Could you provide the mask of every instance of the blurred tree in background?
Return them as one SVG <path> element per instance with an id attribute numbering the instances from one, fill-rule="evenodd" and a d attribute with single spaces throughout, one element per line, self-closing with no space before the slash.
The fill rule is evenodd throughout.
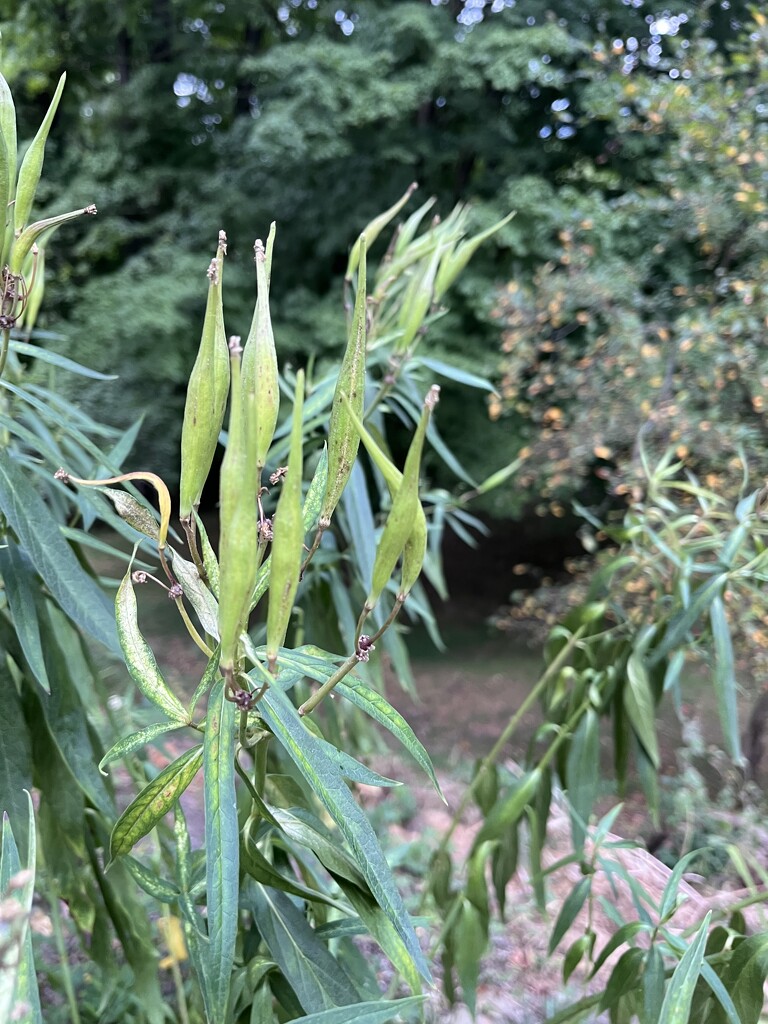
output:
<path id="1" fill-rule="evenodd" d="M 483 228 L 515 208 L 517 216 L 473 263 L 448 314 L 429 333 L 429 347 L 499 380 L 501 399 L 468 398 L 464 389 L 446 390 L 440 419 L 449 444 L 479 479 L 527 446 L 536 454 L 536 471 L 489 499 L 490 512 L 515 516 L 545 487 L 547 498 L 565 498 L 632 458 L 635 431 L 650 422 L 663 440 L 727 455 L 734 439 L 752 443 L 762 430 L 759 352 L 765 321 L 758 275 L 763 259 L 761 133 L 765 66 L 764 28 L 744 3 L 684 3 L 664 11 L 640 0 L 450 0 L 337 0 L 128 0 L 116 6 L 96 0 L 11 0 L 3 30 L 5 71 L 22 106 L 21 123 L 36 124 L 61 70 L 67 69 L 69 97 L 51 137 L 44 204 L 52 212 L 94 201 L 106 214 L 58 260 L 52 252 L 45 325 L 63 332 L 62 348 L 99 369 L 120 373 L 121 383 L 71 396 L 121 426 L 144 414 L 156 457 L 171 476 L 176 466 L 175 429 L 197 338 L 203 259 L 222 225 L 230 236 L 227 331 L 245 334 L 252 302 L 251 245 L 277 219 L 283 264 L 309 274 L 275 282 L 275 321 L 282 348 L 301 363 L 339 349 L 343 339 L 342 278 L 348 241 L 368 219 L 419 180 L 421 202 L 433 194 L 444 211 L 458 200 L 472 201 L 474 227 Z"/>

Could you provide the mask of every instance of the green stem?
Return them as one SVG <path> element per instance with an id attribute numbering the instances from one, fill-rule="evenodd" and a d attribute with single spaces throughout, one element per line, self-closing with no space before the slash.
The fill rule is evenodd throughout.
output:
<path id="1" fill-rule="evenodd" d="M 208 578 L 206 570 L 197 545 L 197 541 L 195 525 L 194 513 L 189 518 L 180 520 L 185 533 L 188 547 L 194 564 L 198 572 L 199 577 L 204 584 L 208 585 Z"/>
<path id="2" fill-rule="evenodd" d="M 2 377 L 6 364 L 10 340 L 10 328 L 2 331 L 0 338 L 0 377 Z"/>
<path id="3" fill-rule="evenodd" d="M 334 688 L 338 683 L 356 667 L 359 662 L 356 653 L 349 657 L 329 679 L 305 702 L 299 707 L 298 712 L 301 717 L 312 712 L 318 705 Z"/>
<path id="4" fill-rule="evenodd" d="M 192 622 L 183 603 L 183 598 L 180 597 L 175 600 L 175 603 L 189 634 L 196 645 L 206 656 L 209 660 L 213 656 L 213 652 L 202 638 Z"/>
<path id="5" fill-rule="evenodd" d="M 451 822 L 440 842 L 437 853 L 444 852 L 467 807 L 484 776 L 495 764 L 502 750 L 513 735 L 524 716 L 534 704 L 551 680 L 565 664 L 573 649 L 581 638 L 586 627 L 582 625 L 569 639 L 567 643 L 543 673 L 519 708 L 511 717 L 496 742 L 482 762 L 474 778 L 465 791 L 458 805 Z"/>
<path id="6" fill-rule="evenodd" d="M 81 1024 L 71 973 L 69 967 L 69 961 L 63 934 L 61 919 L 58 903 L 58 896 L 53 879 L 49 877 L 48 890 L 50 913 L 56 947 L 60 962 L 63 982 L 72 1024 Z"/>

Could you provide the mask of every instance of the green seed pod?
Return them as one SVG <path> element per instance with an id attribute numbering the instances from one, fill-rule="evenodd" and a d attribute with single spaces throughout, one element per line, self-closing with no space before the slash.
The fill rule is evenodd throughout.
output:
<path id="1" fill-rule="evenodd" d="M 359 446 L 359 435 L 348 414 L 341 395 L 346 394 L 353 410 L 362 419 L 365 393 L 366 323 L 366 237 L 361 236 L 357 291 L 354 313 L 347 344 L 334 393 L 329 424 L 328 445 L 328 483 L 319 521 L 320 530 L 325 529 L 330 525 L 331 518 L 351 473 Z"/>
<path id="2" fill-rule="evenodd" d="M 222 291 L 223 259 L 226 253 L 226 234 L 221 230 L 217 252 L 208 269 L 209 287 L 203 330 L 197 357 L 189 379 L 183 423 L 181 447 L 180 518 L 188 521 L 197 506 L 213 460 L 224 416 L 230 381 L 230 362 L 224 327 Z"/>
<path id="3" fill-rule="evenodd" d="M 395 344 L 395 351 L 399 353 L 406 352 L 414 341 L 425 320 L 433 300 L 435 278 L 444 250 L 442 245 L 436 247 L 423 272 L 416 273 L 403 298 L 398 321 L 398 328 L 402 332 Z"/>
<path id="4" fill-rule="evenodd" d="M 14 215 L 14 227 L 16 232 L 22 231 L 27 225 L 43 166 L 45 147 L 49 131 L 61 97 L 66 79 L 66 72 L 61 77 L 47 113 L 25 155 L 20 168 L 15 198 Z"/>
<path id="5" fill-rule="evenodd" d="M 219 578 L 220 596 L 218 617 L 221 646 L 221 670 L 228 679 L 232 679 L 240 634 L 246 628 L 252 590 L 258 565 L 258 524 L 254 502 L 255 474 L 250 455 L 242 391 L 240 357 L 242 351 L 239 338 L 233 337 L 229 342 L 231 363 L 231 397 L 228 442 L 220 473 L 220 519 Z"/>
<path id="6" fill-rule="evenodd" d="M 304 390 L 304 372 L 299 370 L 297 377 L 291 436 L 291 443 L 287 474 L 284 480 L 274 519 L 274 535 L 272 547 L 267 622 L 267 656 L 269 669 L 274 674 L 276 670 L 277 651 L 284 641 L 289 624 L 300 574 L 305 530 L 302 512 L 302 472 L 303 468 L 302 425 Z"/>
<path id="7" fill-rule="evenodd" d="M 345 279 L 351 281 L 353 275 L 357 269 L 360 261 L 362 245 L 365 244 L 370 247 L 384 228 L 388 225 L 405 205 L 418 187 L 417 183 L 413 182 L 399 200 L 389 208 L 370 222 L 356 241 L 350 253 Z"/>
<path id="8" fill-rule="evenodd" d="M 428 529 L 424 509 L 419 501 L 416 511 L 413 528 L 403 550 L 402 573 L 399 597 L 406 598 L 420 574 L 426 551 L 428 536 Z M 393 499 L 402 485 L 403 475 L 385 454 L 351 408 L 345 394 L 343 398 L 349 414 L 371 459 L 382 474 Z"/>
<path id="9" fill-rule="evenodd" d="M 244 348 L 242 368 L 244 398 L 248 423 L 248 432 L 257 474 L 256 487 L 260 485 L 261 475 L 273 437 L 279 409 L 279 389 L 277 360 L 269 304 L 269 286 L 267 264 L 267 254 L 261 240 L 257 240 L 254 246 L 257 280 L 258 296 L 248 337 Z M 270 262 L 272 245 L 268 239 Z M 270 239 L 275 237 L 271 230 Z"/>
<path id="10" fill-rule="evenodd" d="M 433 409 L 439 398 L 439 386 L 433 385 L 424 401 L 424 408 L 407 456 L 401 485 L 396 494 L 377 548 L 373 569 L 371 589 L 366 602 L 367 609 L 373 610 L 411 536 L 420 505 L 418 494 L 420 463 L 427 426 Z"/>
<path id="11" fill-rule="evenodd" d="M 468 264 L 475 252 L 481 244 L 506 225 L 516 215 L 514 210 L 504 218 L 486 230 L 459 244 L 454 251 L 448 250 L 444 255 L 435 282 L 434 295 L 436 302 L 445 293 Z"/>
<path id="12" fill-rule="evenodd" d="M 10 89 L 5 78 L 0 73 L 0 269 L 7 264 L 14 233 L 14 222 L 12 201 L 14 196 L 17 166 L 17 140 L 15 107 Z"/>
<path id="13" fill-rule="evenodd" d="M 406 220 L 398 234 L 393 249 L 393 257 L 400 257 L 410 245 L 414 238 L 421 222 L 426 214 L 436 202 L 436 196 L 429 199 Z"/>
<path id="14" fill-rule="evenodd" d="M 28 227 L 14 240 L 11 250 L 9 264 L 11 272 L 15 274 L 21 273 L 25 260 L 30 253 L 34 244 L 44 235 L 49 234 L 62 224 L 84 215 L 96 215 L 97 211 L 96 206 L 92 204 L 84 208 L 33 223 Z"/>

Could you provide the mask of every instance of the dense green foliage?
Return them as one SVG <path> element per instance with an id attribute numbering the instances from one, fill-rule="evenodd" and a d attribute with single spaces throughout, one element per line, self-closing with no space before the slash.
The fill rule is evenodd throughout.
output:
<path id="1" fill-rule="evenodd" d="M 159 465 L 175 472 L 174 442 L 200 302 L 200 253 L 221 225 L 229 224 L 232 255 L 244 253 L 266 220 L 276 218 L 291 265 L 273 290 L 276 329 L 283 349 L 301 363 L 335 349 L 343 336 L 339 282 L 350 237 L 414 180 L 445 209 L 459 199 L 473 202 L 473 223 L 483 228 L 514 208 L 518 214 L 465 277 L 451 314 L 434 327 L 429 344 L 504 382 L 504 432 L 489 434 L 485 399 L 448 391 L 443 397 L 443 428 L 460 457 L 482 476 L 551 427 L 551 407 L 565 411 L 575 439 L 569 450 L 546 458 L 564 478 L 549 490 L 578 490 L 594 445 L 609 447 L 620 462 L 628 445 L 605 426 L 584 452 L 584 433 L 599 433 L 581 410 L 610 370 L 600 348 L 607 333 L 639 362 L 643 342 L 660 349 L 649 357 L 649 379 L 668 364 L 664 328 L 676 341 L 685 307 L 679 286 L 709 315 L 707 286 L 733 221 L 721 204 L 723 185 L 712 161 L 698 159 L 692 104 L 712 121 L 711 146 L 728 158 L 718 123 L 735 137 L 745 118 L 758 117 L 759 41 L 735 80 L 733 43 L 749 29 L 745 4 L 683 4 L 672 21 L 635 3 L 439 3 L 362 0 L 347 12 L 328 3 L 235 0 L 226 4 L 134 0 L 108 11 L 82 0 L 66 3 L 14 1 L 4 32 L 7 72 L 26 111 L 39 109 L 61 70 L 68 69 L 71 103 L 54 132 L 57 161 L 42 198 L 56 211 L 92 201 L 106 214 L 64 257 L 53 256 L 46 315 L 53 324 L 67 323 L 67 349 L 92 366 L 121 374 L 120 392 L 90 388 L 88 400 L 124 425 L 147 411 L 144 437 L 166 447 Z M 500 322 L 493 317 L 493 279 L 515 281 L 524 298 L 506 338 L 516 353 L 499 367 Z M 249 282 L 240 259 L 232 272 L 228 330 L 244 334 L 250 313 Z M 526 494 L 519 487 L 496 498 L 495 512 L 508 515 Z M 704 218 L 714 263 L 707 267 L 692 226 Z M 553 400 L 547 334 L 563 354 Z M 584 354 L 598 370 L 586 383 L 568 368 Z M 495 441 L 472 452 L 466 424 Z M 738 279 L 740 258 L 728 256 L 728 273 Z M 569 300 L 557 302 L 562 278 L 569 280 Z M 741 104 L 740 125 L 728 121 L 733 103 Z M 674 91 L 685 81 L 688 99 Z"/>

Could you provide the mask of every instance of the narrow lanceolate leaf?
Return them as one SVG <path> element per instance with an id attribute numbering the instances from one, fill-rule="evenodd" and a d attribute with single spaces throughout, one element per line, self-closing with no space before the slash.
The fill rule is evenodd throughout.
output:
<path id="1" fill-rule="evenodd" d="M 136 597 L 129 568 L 119 587 L 116 599 L 116 616 L 119 640 L 130 675 L 144 696 L 162 710 L 171 718 L 181 722 L 188 722 L 188 715 L 182 704 L 169 689 L 160 671 L 152 651 L 139 629 Z"/>
<path id="2" fill-rule="evenodd" d="M 36 135 L 26 152 L 19 171 L 14 212 L 14 225 L 17 232 L 26 226 L 35 196 L 43 165 L 45 146 L 50 128 L 61 97 L 66 79 L 66 72 L 60 78 L 53 99 Z"/>
<path id="3" fill-rule="evenodd" d="M 418 186 L 414 181 L 399 200 L 388 209 L 368 223 L 361 236 L 356 240 L 350 253 L 345 277 L 349 282 L 360 264 L 362 245 L 371 246 L 384 228 L 388 225 L 406 204 Z"/>
<path id="4" fill-rule="evenodd" d="M 585 713 L 571 739 L 567 760 L 567 784 L 568 800 L 572 810 L 571 823 L 574 847 L 581 851 L 586 835 L 586 826 L 596 798 L 600 773 L 599 744 L 599 723 L 596 711 L 590 707 Z"/>
<path id="5" fill-rule="evenodd" d="M 322 529 L 327 527 L 348 480 L 359 448 L 359 436 L 346 411 L 342 397 L 345 393 L 354 412 L 362 419 L 365 393 L 366 325 L 366 242 L 361 238 L 357 293 L 353 318 L 346 348 L 333 397 L 328 436 L 328 482 L 319 522 Z"/>
<path id="6" fill-rule="evenodd" d="M 0 950 L 0 1020 L 17 1020 L 29 1024 L 42 1024 L 42 1019 L 31 935 L 28 925 L 35 885 L 36 839 L 32 802 L 28 791 L 25 795 L 27 820 L 24 848 L 28 851 L 24 865 L 27 875 L 21 887 L 9 891 L 9 883 L 23 868 L 9 819 L 4 813 L 2 824 L 2 841 L 0 851 L 0 897 L 7 903 L 15 904 L 21 917 L 20 924 L 10 930 L 10 942 L 5 942 Z"/>
<path id="7" fill-rule="evenodd" d="M 35 677 L 46 692 L 50 692 L 50 685 L 45 667 L 36 603 L 37 584 L 35 574 L 30 562 L 24 553 L 10 537 L 5 537 L 0 547 L 0 574 L 16 632 L 24 654 Z"/>
<path id="8" fill-rule="evenodd" d="M 110 862 L 131 850 L 135 844 L 153 828 L 176 803 L 199 770 L 203 759 L 202 745 L 191 748 L 170 764 L 142 790 L 120 817 L 114 826 L 110 840 Z"/>
<path id="9" fill-rule="evenodd" d="M 255 882 L 248 888 L 248 897 L 253 909 L 256 924 L 274 959 L 293 989 L 303 1009 L 310 1013 L 357 1002 L 358 994 L 339 963 L 317 937 L 303 914 L 284 893 Z"/>
<path id="10" fill-rule="evenodd" d="M 66 614 L 79 626 L 109 649 L 118 654 L 119 647 L 110 603 L 92 578 L 85 572 L 61 534 L 58 523 L 25 474 L 5 449 L 0 454 L 0 509 L 15 533 L 37 571 Z"/>
<path id="11" fill-rule="evenodd" d="M 383 1002 L 378 1000 L 358 1003 L 344 1007 L 311 1014 L 292 1020 L 288 1024 L 387 1024 L 397 1018 L 400 1013 L 415 1008 L 423 1001 L 423 997 L 417 996 Z"/>
<path id="12" fill-rule="evenodd" d="M 183 723 L 171 723 L 165 722 L 155 723 L 129 735 L 116 742 L 104 756 L 99 763 L 99 769 L 103 771 L 107 765 L 117 760 L 123 759 L 153 740 L 159 736 L 183 727 Z"/>
<path id="13" fill-rule="evenodd" d="M 180 895 L 180 890 L 173 882 L 163 879 L 131 856 L 126 856 L 123 863 L 136 882 L 146 893 L 159 901 L 167 904 L 176 903 Z"/>
<path id="14" fill-rule="evenodd" d="M 239 831 L 236 805 L 234 771 L 236 709 L 234 703 L 226 700 L 224 684 L 219 682 L 212 692 L 207 716 L 204 750 L 207 919 L 208 923 L 207 970 L 211 1000 L 216 1012 L 215 1021 L 228 1020 L 231 975 L 233 966 L 238 925 L 239 863 Z"/>
<path id="15" fill-rule="evenodd" d="M 704 961 L 705 949 L 711 915 L 711 910 L 706 916 L 696 936 L 678 964 L 668 984 L 658 1020 L 658 1024 L 688 1024 L 690 1007 L 694 991 Z"/>
<path id="16" fill-rule="evenodd" d="M 729 754 L 737 763 L 741 762 L 742 756 L 738 715 L 738 692 L 735 674 L 733 648 L 729 626 L 722 597 L 717 594 L 710 605 L 710 619 L 715 651 L 715 686 L 722 729 L 726 740 Z"/>
<path id="17" fill-rule="evenodd" d="M 350 675 L 337 685 L 336 692 L 345 697 L 388 730 L 406 749 L 426 773 L 438 794 L 446 802 L 438 781 L 429 755 L 403 716 L 376 691 Z"/>
<path id="18" fill-rule="evenodd" d="M 628 660 L 627 669 L 627 685 L 624 689 L 624 707 L 630 722 L 641 743 L 654 767 L 658 770 L 660 761 L 655 721 L 654 703 L 647 671 L 641 657 L 634 653 Z"/>
<path id="19" fill-rule="evenodd" d="M 430 973 L 412 925 L 381 848 L 368 820 L 353 798 L 336 767 L 326 756 L 320 744 L 305 727 L 294 706 L 279 688 L 273 687 L 266 692 L 261 706 L 264 718 L 338 826 L 353 852 L 363 876 L 379 905 L 392 922 L 422 976 L 429 979 Z"/>
<path id="20" fill-rule="evenodd" d="M 189 600 L 205 633 L 217 639 L 219 635 L 218 626 L 218 605 L 215 597 L 202 581 L 194 564 L 173 551 L 172 556 L 173 571 L 184 592 L 185 597 Z"/>
<path id="21" fill-rule="evenodd" d="M 591 887 L 591 876 L 586 876 L 580 880 L 564 901 L 552 932 L 549 945 L 549 956 L 553 953 L 583 907 Z"/>
<path id="22" fill-rule="evenodd" d="M 758 1024 L 764 1005 L 764 986 L 768 971 L 768 937 L 764 931 L 746 939 L 735 948 L 729 961 L 724 980 L 727 989 L 732 996 L 741 1024 Z"/>
<path id="23" fill-rule="evenodd" d="M 14 682 L 4 656 L 0 661 L 0 692 L 2 696 L 2 731 L 0 735 L 0 811 L 10 817 L 10 822 L 23 842 L 25 833 L 22 827 L 26 820 L 27 802 L 25 791 L 32 789 L 32 744 L 22 707 Z M 22 856 L 26 856 L 26 850 L 22 847 Z"/>
<path id="24" fill-rule="evenodd" d="M 202 697 L 213 684 L 218 674 L 220 649 L 218 646 L 214 652 L 208 663 L 201 679 L 193 695 L 189 709 L 190 719 L 198 703 Z"/>

